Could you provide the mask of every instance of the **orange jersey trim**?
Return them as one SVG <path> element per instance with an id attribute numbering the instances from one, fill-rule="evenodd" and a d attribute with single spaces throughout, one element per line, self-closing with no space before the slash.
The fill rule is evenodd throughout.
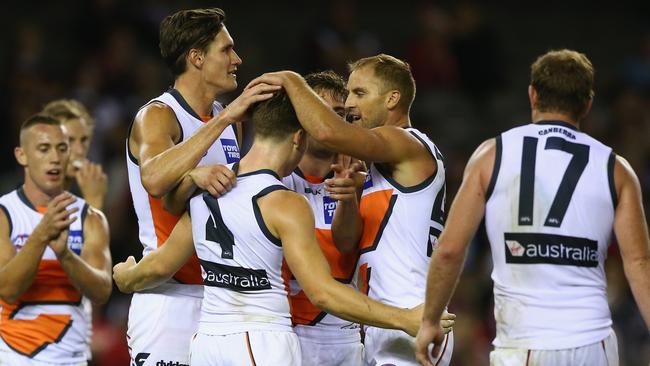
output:
<path id="1" fill-rule="evenodd" d="M 0 315 L 0 335 L 6 344 L 16 352 L 29 357 L 33 357 L 50 344 L 59 342 L 63 337 L 72 324 L 72 316 L 68 314 L 39 314 L 35 319 L 14 319 L 15 315 L 23 308 L 32 305 L 79 305 L 82 297 L 78 290 L 72 285 L 58 260 L 42 260 L 33 283 L 15 304 L 10 304 L 2 301 L 2 311 Z"/>
<path id="2" fill-rule="evenodd" d="M 162 204 L 162 200 L 149 196 L 149 201 L 157 242 L 157 246 L 161 247 L 168 238 L 181 216 L 172 214 L 164 209 Z M 185 284 L 203 284 L 200 268 L 199 261 L 195 252 L 189 259 L 173 277 L 178 281 Z"/>
<path id="3" fill-rule="evenodd" d="M 392 209 L 398 196 L 393 194 L 393 189 L 388 189 L 370 193 L 362 197 L 359 209 L 364 225 L 359 247 L 363 253 L 374 250 L 378 244 L 384 229 L 392 213 Z"/>

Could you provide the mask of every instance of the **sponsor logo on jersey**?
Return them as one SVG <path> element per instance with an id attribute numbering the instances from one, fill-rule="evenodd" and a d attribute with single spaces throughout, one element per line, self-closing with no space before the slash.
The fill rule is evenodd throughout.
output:
<path id="1" fill-rule="evenodd" d="M 71 250 L 78 255 L 80 255 L 83 244 L 83 232 L 80 230 L 70 230 L 68 236 L 68 245 Z M 12 241 L 16 249 L 17 250 L 21 249 L 25 244 L 29 238 L 29 234 L 18 234 Z"/>
<path id="2" fill-rule="evenodd" d="M 145 362 L 150 355 L 150 353 L 146 353 L 142 352 L 144 353 L 138 353 L 135 358 L 134 361 L 134 365 L 137 366 L 143 366 Z"/>
<path id="3" fill-rule="evenodd" d="M 331 198 L 327 196 L 323 196 L 323 211 L 325 224 L 331 225 L 332 223 L 333 218 L 337 205 L 337 200 Z"/>
<path id="4" fill-rule="evenodd" d="M 189 364 L 182 363 L 177 361 L 169 361 L 161 360 L 157 362 L 155 366 L 189 366 Z"/>
<path id="5" fill-rule="evenodd" d="M 506 263 L 521 264 L 543 264 L 568 265 L 582 267 L 597 267 L 599 263 L 598 245 L 596 241 L 584 238 L 559 235 L 536 233 L 504 233 L 506 261 Z"/>
<path id="6" fill-rule="evenodd" d="M 223 150 L 226 157 L 227 163 L 234 163 L 240 161 L 240 153 L 238 149 L 236 141 L 234 139 L 230 139 L 222 138 L 220 141 L 222 145 Z"/>
<path id="7" fill-rule="evenodd" d="M 366 176 L 363 188 L 364 190 L 369 188 L 373 186 L 372 178 L 370 173 L 369 172 Z"/>
<path id="8" fill-rule="evenodd" d="M 257 291 L 271 289 L 271 285 L 267 273 L 264 269 L 252 269 L 225 265 L 200 259 L 203 281 L 205 286 L 209 286 L 232 289 L 238 291 Z"/>
<path id="9" fill-rule="evenodd" d="M 21 249 L 25 244 L 30 235 L 26 234 L 19 234 L 14 238 L 13 237 L 12 241 L 16 249 L 17 250 Z"/>
<path id="10" fill-rule="evenodd" d="M 307 194 L 320 195 L 322 191 L 319 188 L 305 187 L 304 191 L 306 195 Z"/>

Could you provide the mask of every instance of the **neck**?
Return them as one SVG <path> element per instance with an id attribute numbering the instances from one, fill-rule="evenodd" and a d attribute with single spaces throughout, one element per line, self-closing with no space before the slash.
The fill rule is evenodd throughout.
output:
<path id="1" fill-rule="evenodd" d="M 174 87 L 183 97 L 195 113 L 196 112 L 199 116 L 209 115 L 212 111 L 213 102 L 221 93 L 202 82 L 200 82 L 199 75 L 197 75 L 186 72 L 180 76 L 175 80 Z"/>
<path id="2" fill-rule="evenodd" d="M 573 118 L 568 115 L 564 113 L 558 112 L 541 112 L 534 109 L 532 112 L 532 119 L 533 123 L 544 121 L 560 121 L 568 123 L 579 129 L 579 121 L 574 120 Z"/>
<path id="3" fill-rule="evenodd" d="M 246 173 L 262 169 L 269 169 L 273 171 L 281 177 L 289 175 L 295 167 L 295 165 L 288 164 L 289 159 L 293 145 L 288 142 L 281 142 L 266 140 L 256 140 L 247 154 L 241 160 L 239 164 L 239 174 Z"/>
<path id="4" fill-rule="evenodd" d="M 410 117 L 408 113 L 394 111 L 394 112 L 388 114 L 388 117 L 384 125 L 389 126 L 393 126 L 405 128 L 406 127 L 410 127 L 411 125 Z"/>
<path id="5" fill-rule="evenodd" d="M 50 195 L 46 193 L 39 189 L 33 181 L 27 177 L 23 186 L 23 190 L 27 198 L 34 207 L 43 207 L 48 205 L 48 203 L 57 195 Z M 62 191 L 57 193 L 61 193 Z"/>
<path id="6" fill-rule="evenodd" d="M 298 165 L 299 169 L 306 175 L 311 176 L 322 177 L 326 177 L 331 170 L 331 165 L 335 162 L 336 154 L 329 153 L 320 155 L 311 153 L 312 152 L 306 152 Z"/>

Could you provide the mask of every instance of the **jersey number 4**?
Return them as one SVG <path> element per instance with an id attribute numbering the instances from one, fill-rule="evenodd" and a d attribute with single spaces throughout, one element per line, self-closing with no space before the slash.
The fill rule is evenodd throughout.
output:
<path id="1" fill-rule="evenodd" d="M 589 158 L 589 146 L 570 142 L 560 137 L 549 137 L 546 141 L 545 150 L 559 150 L 573 155 L 563 176 L 557 192 L 553 200 L 548 214 L 544 222 L 544 226 L 560 227 L 578 182 L 587 165 Z M 520 184 L 519 209 L 518 222 L 520 226 L 533 226 L 533 212 L 535 181 L 535 170 L 538 138 L 532 137 L 524 137 L 522 154 Z"/>
<path id="2" fill-rule="evenodd" d="M 221 258 L 226 259 L 234 259 L 234 255 L 233 248 L 235 244 L 232 232 L 228 229 L 223 220 L 217 200 L 210 195 L 204 194 L 203 197 L 204 201 L 208 207 L 210 212 L 210 216 L 206 223 L 206 240 L 216 243 L 220 246 L 222 251 Z"/>

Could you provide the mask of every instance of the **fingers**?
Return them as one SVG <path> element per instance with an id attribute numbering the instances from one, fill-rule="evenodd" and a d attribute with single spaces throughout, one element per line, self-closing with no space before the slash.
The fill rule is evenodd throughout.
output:
<path id="1" fill-rule="evenodd" d="M 324 180 L 326 190 L 332 193 L 349 193 L 351 192 L 356 193 L 355 179 L 350 178 L 332 178 Z"/>
<path id="2" fill-rule="evenodd" d="M 442 342 L 439 342 L 435 339 L 434 338 L 433 346 L 431 350 L 430 355 L 433 359 L 436 359 L 440 353 L 441 350 Z"/>
<path id="3" fill-rule="evenodd" d="M 456 314 L 447 312 L 448 311 L 444 311 L 441 317 L 441 320 L 455 320 L 456 318 Z"/>

